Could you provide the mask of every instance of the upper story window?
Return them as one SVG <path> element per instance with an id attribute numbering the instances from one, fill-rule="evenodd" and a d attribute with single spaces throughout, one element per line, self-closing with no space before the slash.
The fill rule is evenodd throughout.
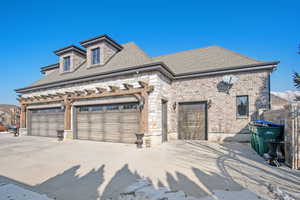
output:
<path id="1" fill-rule="evenodd" d="M 70 64 L 71 60 L 70 56 L 66 56 L 68 57 L 64 57 L 63 70 L 65 71 L 63 72 L 70 71 L 70 66 L 71 62 Z"/>
<path id="2" fill-rule="evenodd" d="M 96 48 L 91 50 L 92 52 L 92 64 L 94 65 L 95 64 L 99 64 L 100 62 L 100 48 Z"/>
<path id="3" fill-rule="evenodd" d="M 236 103 L 237 117 L 248 117 L 249 113 L 249 103 L 248 96 L 246 95 L 242 95 L 244 96 L 237 96 L 236 99 Z"/>

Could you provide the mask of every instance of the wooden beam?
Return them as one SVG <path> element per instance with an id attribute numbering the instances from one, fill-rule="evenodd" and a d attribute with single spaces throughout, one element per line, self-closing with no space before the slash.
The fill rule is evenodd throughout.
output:
<path id="1" fill-rule="evenodd" d="M 75 95 L 79 96 L 85 93 L 83 91 L 79 91 L 77 90 L 73 92 L 75 93 Z"/>
<path id="2" fill-rule="evenodd" d="M 106 88 L 102 88 L 96 87 L 97 92 L 100 93 L 106 92 L 108 90 Z"/>
<path id="3" fill-rule="evenodd" d="M 64 130 L 71 130 L 71 109 L 73 101 L 74 100 L 72 100 L 67 97 L 65 97 L 64 100 L 65 109 L 64 118 Z"/>
<path id="4" fill-rule="evenodd" d="M 108 86 L 111 92 L 115 92 L 119 90 L 120 90 L 120 88 L 116 86 Z"/>
<path id="5" fill-rule="evenodd" d="M 45 95 L 41 95 L 40 94 L 41 98 L 47 99 L 47 96 Z"/>
<path id="6" fill-rule="evenodd" d="M 148 115 L 149 115 L 148 111 L 149 107 L 148 103 L 149 99 L 149 95 L 147 91 L 145 90 L 141 92 L 141 96 L 144 104 L 142 109 L 141 112 L 140 129 L 140 131 L 146 135 L 148 134 Z"/>
<path id="7" fill-rule="evenodd" d="M 127 90 L 134 88 L 133 87 L 133 85 L 125 83 L 123 83 L 124 88 Z"/>
<path id="8" fill-rule="evenodd" d="M 61 97 L 65 95 L 62 93 L 56 92 L 56 94 L 55 92 L 56 96 L 57 96 Z"/>
<path id="9" fill-rule="evenodd" d="M 96 92 L 93 90 L 88 89 L 84 89 L 84 91 L 87 95 L 91 95 L 92 94 Z"/>
<path id="10" fill-rule="evenodd" d="M 139 85 L 143 88 L 144 88 L 148 87 L 148 83 L 142 81 L 138 81 Z"/>
<path id="11" fill-rule="evenodd" d="M 110 97 L 116 96 L 129 95 L 140 94 L 143 92 L 149 93 L 150 92 L 153 90 L 153 86 L 149 86 L 145 88 L 134 88 L 126 90 L 117 90 L 114 92 L 109 92 L 105 89 L 103 88 L 99 88 L 96 90 L 102 92 L 100 93 L 94 93 L 90 95 L 87 96 L 83 95 L 78 96 L 74 95 L 77 93 L 73 93 L 67 92 L 67 95 L 69 95 L 69 98 L 74 100 L 83 99 L 90 99 L 94 98 L 107 97 L 112 96 Z M 35 104 L 48 103 L 52 102 L 63 101 L 64 99 L 64 97 L 56 97 L 52 99 L 46 99 L 46 98 L 42 100 L 30 102 L 25 101 L 24 103 L 29 104 Z"/>
<path id="12" fill-rule="evenodd" d="M 26 128 L 26 119 L 27 105 L 25 104 L 21 104 L 21 108 L 20 119 L 20 128 Z"/>
<path id="13" fill-rule="evenodd" d="M 67 96 L 71 96 L 75 93 L 71 92 L 65 92 L 63 93 Z"/>

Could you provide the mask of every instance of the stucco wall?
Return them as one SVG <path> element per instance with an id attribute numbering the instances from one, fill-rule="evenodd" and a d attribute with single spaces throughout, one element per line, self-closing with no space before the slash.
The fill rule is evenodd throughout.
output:
<path id="1" fill-rule="evenodd" d="M 236 73 L 234 74 L 239 80 L 233 85 L 228 94 L 224 92 L 219 92 L 217 88 L 218 83 L 222 80 L 223 75 L 218 75 L 193 79 L 180 80 L 172 82 L 172 93 L 171 104 L 189 101 L 212 101 L 208 109 L 208 140 L 231 140 L 229 139 L 240 140 L 249 139 L 242 133 L 248 133 L 247 125 L 251 119 L 257 119 L 258 109 L 261 108 L 268 108 L 269 104 L 269 83 L 268 85 L 269 72 L 265 71 L 259 71 L 255 72 L 250 72 Z M 249 95 L 249 117 L 238 118 L 236 115 L 236 96 L 240 95 Z M 178 105 L 175 112 L 170 112 L 171 123 L 170 124 L 170 133 L 177 136 L 177 125 Z"/>

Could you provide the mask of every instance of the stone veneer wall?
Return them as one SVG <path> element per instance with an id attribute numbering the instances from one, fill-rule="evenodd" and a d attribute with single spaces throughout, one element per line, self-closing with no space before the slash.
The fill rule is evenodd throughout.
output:
<path id="1" fill-rule="evenodd" d="M 93 89 L 96 87 L 108 87 L 108 85 L 117 86 L 122 88 L 122 83 L 132 84 L 139 88 L 138 81 L 144 81 L 154 86 L 154 91 L 149 94 L 149 115 L 148 122 L 149 126 L 146 138 L 151 138 L 151 145 L 161 144 L 162 140 L 162 99 L 168 100 L 168 139 L 177 139 L 177 126 L 178 102 L 195 101 L 207 101 L 211 100 L 211 105 L 208 110 L 208 139 L 212 141 L 217 141 L 226 139 L 241 140 L 248 140 L 248 134 L 242 134 L 247 132 L 247 125 L 251 119 L 256 119 L 258 114 L 258 109 L 269 107 L 269 90 L 268 85 L 269 71 L 258 71 L 256 72 L 247 72 L 235 74 L 239 79 L 233 86 L 228 94 L 222 92 L 218 92 L 217 85 L 222 79 L 223 75 L 209 76 L 192 79 L 187 79 L 177 80 L 172 82 L 159 72 L 155 72 L 141 73 L 133 75 L 122 76 L 83 83 L 64 86 L 22 95 L 26 97 L 37 95 L 55 94 L 57 91 L 62 93 L 67 91 L 71 92 L 76 90 Z M 249 117 L 241 118 L 236 118 L 236 95 L 249 95 Z M 177 105 L 175 109 L 173 105 Z"/>
<path id="2" fill-rule="evenodd" d="M 208 76 L 194 79 L 189 79 L 174 81 L 172 84 L 172 95 L 170 104 L 189 101 L 211 101 L 211 104 L 208 109 L 208 140 L 212 141 L 233 140 L 249 140 L 249 136 L 242 133 L 248 133 L 247 125 L 251 119 L 257 119 L 258 115 L 258 109 L 263 108 L 268 108 L 269 104 L 269 86 L 268 82 L 269 76 L 269 71 L 257 71 L 255 72 L 251 72 L 235 73 L 239 80 L 236 82 L 230 90 L 229 94 L 223 92 L 219 92 L 217 88 L 218 83 L 222 80 L 223 75 Z M 239 118 L 236 115 L 236 96 L 240 95 L 249 95 L 249 117 Z M 169 130 L 171 135 L 177 138 L 177 125 L 178 105 L 175 112 L 170 112 L 171 121 Z"/>

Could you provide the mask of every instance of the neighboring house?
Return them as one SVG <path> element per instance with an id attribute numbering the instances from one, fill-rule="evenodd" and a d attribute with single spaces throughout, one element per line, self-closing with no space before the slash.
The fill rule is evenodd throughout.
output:
<path id="1" fill-rule="evenodd" d="M 288 99 L 281 97 L 275 93 L 271 92 L 271 109 L 273 110 L 284 109 L 284 106 L 288 105 L 289 103 Z"/>
<path id="2" fill-rule="evenodd" d="M 18 106 L 6 104 L 0 104 L 0 123 L 4 126 L 14 126 L 19 125 L 20 109 Z"/>
<path id="3" fill-rule="evenodd" d="M 195 49 L 157 57 L 150 57 L 134 43 L 119 44 L 106 35 L 102 35 L 79 43 L 86 49 L 72 45 L 53 52 L 58 56 L 58 63 L 40 68 L 44 77 L 29 86 L 15 90 L 22 95 L 19 100 L 22 108 L 21 120 L 22 132 L 29 135 L 56 136 L 56 130 L 63 130 L 66 138 L 132 143 L 136 141 L 135 133 L 140 132 L 145 133 L 144 141 L 150 145 L 162 143 L 170 139 L 194 139 L 215 141 L 220 140 L 241 140 L 248 139 L 247 125 L 251 119 L 256 119 L 259 109 L 270 107 L 270 74 L 279 62 L 268 62 L 256 60 L 217 46 Z"/>

